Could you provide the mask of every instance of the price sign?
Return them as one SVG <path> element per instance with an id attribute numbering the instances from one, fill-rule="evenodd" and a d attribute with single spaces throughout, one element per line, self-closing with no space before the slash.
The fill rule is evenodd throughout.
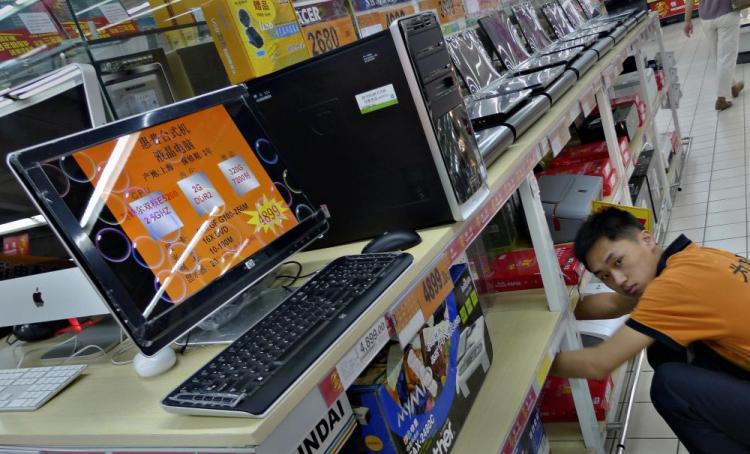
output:
<path id="1" fill-rule="evenodd" d="M 391 336 L 385 316 L 381 316 L 378 320 L 358 341 L 355 345 L 339 362 L 335 367 L 344 389 L 348 388 L 364 369 L 387 343 Z"/>
<path id="2" fill-rule="evenodd" d="M 449 273 L 449 269 L 451 262 L 450 254 L 445 254 L 436 267 L 429 271 L 391 314 L 401 345 L 405 346 L 411 341 L 416 332 L 445 299 L 453 289 L 453 283 Z"/>
<path id="3" fill-rule="evenodd" d="M 316 56 L 353 42 L 357 39 L 353 23 L 350 16 L 339 18 L 316 23 L 303 27 L 302 31 L 307 47 L 312 55 Z"/>
<path id="4" fill-rule="evenodd" d="M 363 37 L 378 31 L 385 29 L 395 20 L 412 14 L 416 11 L 413 5 L 404 5 L 371 12 L 356 14 L 356 20 L 360 33 Z"/>

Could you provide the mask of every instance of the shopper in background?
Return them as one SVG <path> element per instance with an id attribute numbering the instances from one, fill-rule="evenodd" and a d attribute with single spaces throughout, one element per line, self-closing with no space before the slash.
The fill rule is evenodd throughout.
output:
<path id="1" fill-rule="evenodd" d="M 588 296 L 576 308 L 576 317 L 605 319 L 630 314 L 629 320 L 609 339 L 595 347 L 557 354 L 549 374 L 566 377 L 603 378 L 647 347 L 649 361 L 654 369 L 650 395 L 654 406 L 691 454 L 717 454 L 750 453 L 750 261 L 729 252 L 697 245 L 682 235 L 664 250 L 657 245 L 652 235 L 629 213 L 612 207 L 589 217 L 579 231 L 575 241 L 575 254 L 592 273 L 615 292 Z"/>
<path id="2" fill-rule="evenodd" d="M 709 41 L 710 55 L 715 56 L 716 62 L 717 96 L 714 108 L 718 111 L 722 111 L 732 106 L 729 95 L 736 98 L 744 87 L 744 81 L 734 81 L 734 75 L 739 43 L 739 33 L 740 13 L 732 9 L 731 0 L 700 0 L 699 12 L 702 22 L 703 30 Z M 684 29 L 686 36 L 690 37 L 693 31 L 692 17 L 693 7 L 693 0 L 686 0 L 685 24 Z"/>

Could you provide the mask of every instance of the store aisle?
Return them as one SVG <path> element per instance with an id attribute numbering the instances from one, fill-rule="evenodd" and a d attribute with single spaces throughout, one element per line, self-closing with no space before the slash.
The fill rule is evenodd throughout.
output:
<path id="1" fill-rule="evenodd" d="M 683 94 L 679 110 L 679 119 L 683 136 L 693 137 L 693 145 L 685 170 L 682 191 L 678 193 L 669 223 L 665 245 L 680 234 L 684 234 L 695 242 L 746 255 L 750 249 L 748 233 L 748 206 L 750 190 L 747 177 L 750 164 L 746 152 L 746 140 L 750 139 L 750 117 L 746 112 L 747 93 L 743 92 L 734 102 L 733 107 L 719 114 L 713 109 L 716 98 L 713 65 L 708 62 L 708 47 L 698 19 L 693 38 L 686 40 L 682 32 L 683 22 L 667 26 L 663 29 L 666 49 L 674 50 Z M 675 436 L 650 403 L 649 391 L 653 370 L 646 364 L 642 369 L 626 450 L 626 454 L 684 454 L 688 451 L 681 446 Z M 737 65 L 737 77 L 750 83 L 750 65 Z M 661 132 L 672 122 L 668 115 L 661 115 Z"/>

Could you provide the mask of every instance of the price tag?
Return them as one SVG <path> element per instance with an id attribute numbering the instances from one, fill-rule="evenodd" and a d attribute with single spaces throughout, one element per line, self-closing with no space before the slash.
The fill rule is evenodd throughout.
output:
<path id="1" fill-rule="evenodd" d="M 385 316 L 381 316 L 379 320 L 363 335 L 355 345 L 339 362 L 336 367 L 338 374 L 344 389 L 348 388 L 362 371 L 385 345 L 391 337 L 388 329 L 388 325 Z"/>
<path id="2" fill-rule="evenodd" d="M 593 91 L 594 90 L 590 90 L 582 96 L 581 101 L 581 108 L 583 112 L 584 116 L 588 116 L 593 110 L 595 102 Z"/>
<path id="3" fill-rule="evenodd" d="M 559 136 L 555 135 L 551 138 L 550 143 L 554 157 L 556 157 L 561 152 L 563 147 L 562 142 Z"/>
<path id="4" fill-rule="evenodd" d="M 552 364 L 553 358 L 550 354 L 545 354 L 545 355 L 540 364 L 536 377 L 536 381 L 537 389 L 541 389 L 543 386 Z"/>
<path id="5" fill-rule="evenodd" d="M 436 267 L 429 271 L 395 310 L 391 314 L 401 345 L 406 346 L 417 332 L 424 322 L 431 316 L 453 289 L 453 283 L 449 273 L 451 258 L 449 254 L 445 254 Z"/>
<path id="6" fill-rule="evenodd" d="M 532 384 L 529 390 L 524 401 L 508 434 L 505 442 L 501 451 L 502 454 L 512 454 L 518 442 L 522 435 L 529 417 L 537 399 L 537 394 Z"/>
<path id="7" fill-rule="evenodd" d="M 349 16 L 323 21 L 302 27 L 302 32 L 309 51 L 314 56 L 336 49 L 342 46 L 357 41 L 356 32 Z"/>

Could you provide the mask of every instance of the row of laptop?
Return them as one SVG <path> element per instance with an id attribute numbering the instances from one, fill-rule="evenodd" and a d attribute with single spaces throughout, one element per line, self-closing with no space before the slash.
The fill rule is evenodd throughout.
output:
<path id="1" fill-rule="evenodd" d="M 502 11 L 479 19 L 479 26 L 450 36 L 446 38 L 448 50 L 461 79 L 465 95 L 464 100 L 485 161 L 487 165 L 499 156 L 532 125 L 603 56 L 646 16 L 646 12 L 629 10 L 613 14 L 603 15 L 587 0 L 557 0 L 544 4 L 538 12 L 528 0 L 514 4 L 507 13 Z"/>

